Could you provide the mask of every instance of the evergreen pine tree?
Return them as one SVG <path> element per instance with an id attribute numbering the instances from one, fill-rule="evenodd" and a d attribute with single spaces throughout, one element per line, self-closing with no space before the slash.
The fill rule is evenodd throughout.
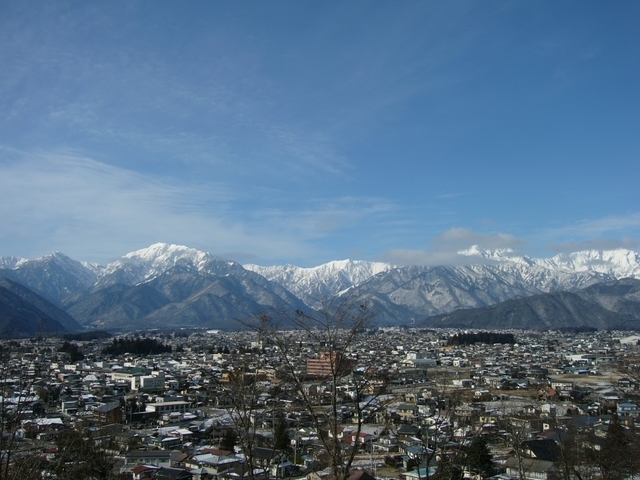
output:
<path id="1" fill-rule="evenodd" d="M 617 415 L 614 415 L 608 427 L 606 436 L 599 452 L 599 466 L 604 480 L 612 480 L 626 477 L 631 474 L 633 458 L 630 437 L 624 426 L 619 421 Z"/>
<path id="2" fill-rule="evenodd" d="M 234 430 L 228 428 L 224 436 L 221 441 L 220 445 L 220 449 L 233 452 L 237 441 L 237 436 Z"/>
<path id="3" fill-rule="evenodd" d="M 439 461 L 436 470 L 431 480 L 463 480 L 463 474 L 460 468 L 452 462 L 452 460 L 448 456 L 444 455 Z"/>
<path id="4" fill-rule="evenodd" d="M 493 461 L 493 457 L 489 450 L 486 440 L 480 436 L 475 436 L 466 455 L 466 465 L 472 473 L 480 474 L 484 478 L 492 476 L 495 472 Z"/>
<path id="5" fill-rule="evenodd" d="M 280 415 L 276 420 L 274 426 L 274 450 L 285 450 L 290 447 L 290 439 L 288 434 L 286 422 L 284 416 Z"/>

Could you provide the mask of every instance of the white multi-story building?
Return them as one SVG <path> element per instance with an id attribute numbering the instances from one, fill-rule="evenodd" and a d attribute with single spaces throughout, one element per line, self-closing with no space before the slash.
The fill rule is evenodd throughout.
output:
<path id="1" fill-rule="evenodd" d="M 151 375 L 149 376 L 143 376 L 137 377 L 132 379 L 132 390 L 137 390 L 143 392 L 156 392 L 158 393 L 163 391 L 165 386 L 165 378 L 163 373 L 156 376 Z"/>
<path id="2" fill-rule="evenodd" d="M 162 402 L 150 403 L 146 404 L 146 412 L 155 412 L 160 415 L 169 414 L 174 412 L 185 413 L 188 409 L 191 403 L 184 401 L 170 401 L 166 402 Z"/>

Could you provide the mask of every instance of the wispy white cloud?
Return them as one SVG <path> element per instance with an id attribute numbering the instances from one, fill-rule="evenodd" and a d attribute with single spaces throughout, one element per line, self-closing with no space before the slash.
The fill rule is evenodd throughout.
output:
<path id="1" fill-rule="evenodd" d="M 473 263 L 486 263 L 491 261 L 475 255 L 460 255 L 458 252 L 477 246 L 485 250 L 500 249 L 514 250 L 514 254 L 519 255 L 518 251 L 530 244 L 533 237 L 526 240 L 507 233 L 487 234 L 456 226 L 431 239 L 432 248 L 420 250 L 410 249 L 388 249 L 380 258 L 386 261 L 401 265 L 465 265 Z M 544 234 L 535 236 L 535 243 L 543 238 L 547 239 L 547 248 L 554 252 L 566 253 L 589 250 L 637 249 L 640 243 L 637 239 L 640 232 L 640 213 L 632 213 L 625 215 L 604 217 L 599 219 L 587 220 L 548 230 Z M 581 238 L 584 240 L 549 241 L 548 238 Z"/>
<path id="2" fill-rule="evenodd" d="M 411 265 L 436 266 L 445 265 L 467 265 L 471 263 L 488 262 L 488 260 L 483 260 L 468 256 L 464 256 L 452 251 L 424 250 L 398 249 L 390 249 L 383 253 L 379 258 L 383 261 L 396 265 L 404 266 Z"/>
<path id="3" fill-rule="evenodd" d="M 278 229 L 297 236 L 302 235 L 307 239 L 320 240 L 330 238 L 344 234 L 350 235 L 354 231 L 358 231 L 365 223 L 372 222 L 377 225 L 386 217 L 396 211 L 397 207 L 384 198 L 370 197 L 342 197 L 338 198 L 320 198 L 299 202 L 296 208 L 290 206 L 266 208 L 257 208 L 253 213 L 252 217 L 255 222 L 267 225 L 276 225 Z"/>
<path id="4" fill-rule="evenodd" d="M 179 43 L 189 45 L 185 51 L 173 46 L 161 49 L 152 40 L 161 28 L 148 28 L 147 14 L 139 4 L 121 18 L 110 8 L 84 7 L 64 16 L 57 6 L 48 6 L 48 16 L 38 10 L 24 25 L 0 19 L 0 58 L 8 71 L 0 81 L 0 105 L 10 118 L 4 118 L 6 135 L 0 142 L 13 143 L 15 139 L 35 132 L 47 139 L 46 148 L 52 145 L 72 145 L 85 151 L 102 152 L 111 156 L 110 163 L 118 165 L 117 153 L 126 150 L 141 163 L 153 156 L 166 164 L 169 160 L 200 168 L 204 165 L 227 177 L 276 180 L 283 177 L 302 183 L 311 172 L 329 176 L 345 175 L 349 169 L 347 159 L 335 152 L 332 138 L 316 126 L 304 125 L 285 106 L 291 93 L 281 86 L 282 79 L 265 67 L 259 48 L 238 29 L 229 28 L 226 24 L 200 32 L 182 32 Z M 173 27 L 172 8 L 154 9 L 153 16 Z M 304 120 L 311 119 L 314 109 L 310 108 Z M 108 33 L 109 42 L 100 41 Z M 144 24 L 135 24 L 144 17 Z"/>
<path id="5" fill-rule="evenodd" d="M 13 254 L 31 258 L 57 249 L 81 260 L 104 262 L 129 251 L 161 241 L 188 245 L 214 253 L 231 255 L 235 258 L 271 260 L 313 258 L 318 249 L 313 241 L 352 227 L 366 217 L 384 214 L 391 208 L 383 199 L 349 197 L 334 199 L 310 199 L 297 205 L 273 206 L 259 196 L 261 191 L 248 187 L 208 182 L 188 183 L 165 177 L 148 175 L 109 165 L 73 152 L 41 153 L 26 153 L 4 148 L 0 168 L 0 215 L 3 221 L 0 239 L 4 255 Z M 243 202 L 255 205 L 249 215 L 237 205 Z"/>
<path id="6" fill-rule="evenodd" d="M 352 172 L 353 168 L 347 158 L 337 154 L 332 146 L 332 140 L 328 135 L 318 132 L 311 133 L 302 131 L 296 131 L 290 126 L 273 126 L 267 129 L 270 133 L 271 146 L 274 150 L 281 152 L 278 158 L 285 161 L 287 166 L 286 175 L 291 178 L 306 179 L 310 170 L 333 175 L 346 175 Z M 274 159 L 269 165 L 277 164 L 280 160 Z"/>
<path id="7" fill-rule="evenodd" d="M 525 241 L 507 233 L 487 234 L 480 233 L 466 228 L 456 227 L 448 230 L 433 240 L 434 244 L 441 248 L 460 250 L 476 245 L 486 249 L 494 249 L 517 248 L 525 245 Z"/>
<path id="8" fill-rule="evenodd" d="M 592 239 L 576 242 L 551 243 L 546 247 L 553 251 L 563 253 L 568 253 L 586 250 L 606 250 L 627 249 L 632 250 L 637 248 L 640 244 L 638 241 L 628 237 L 624 237 L 621 239 L 605 238 Z"/>
<path id="9" fill-rule="evenodd" d="M 565 253 L 586 250 L 610 250 L 622 248 L 635 250 L 640 244 L 640 212 L 630 212 L 626 214 L 603 216 L 605 217 L 587 219 L 549 228 L 543 228 L 529 237 L 532 243 L 545 247 L 548 251 L 556 253 Z"/>
<path id="10" fill-rule="evenodd" d="M 640 231 L 640 212 L 629 212 L 631 213 L 620 215 L 614 215 L 593 219 L 587 219 L 560 227 L 548 230 L 545 234 L 549 237 L 562 237 L 569 236 L 587 238 L 597 238 L 602 237 L 613 232 L 621 234 Z"/>
<path id="11" fill-rule="evenodd" d="M 443 193 L 434 196 L 434 199 L 439 200 L 444 200 L 458 198 L 465 196 L 466 196 L 466 194 L 460 193 Z"/>
<path id="12" fill-rule="evenodd" d="M 462 255 L 457 252 L 476 246 L 486 250 L 499 249 L 515 249 L 523 246 L 527 243 L 522 239 L 506 233 L 486 234 L 460 227 L 456 227 L 448 230 L 431 240 L 434 248 L 422 250 L 400 249 L 390 249 L 381 258 L 392 263 L 402 265 L 465 265 L 475 263 L 492 263 L 492 261 L 475 255 Z"/>
<path id="13" fill-rule="evenodd" d="M 385 245 L 401 241 L 398 231 L 413 235 L 410 215 L 399 205 L 383 197 L 352 196 L 309 198 L 289 197 L 287 190 L 203 181 L 192 183 L 165 176 L 145 174 L 106 164 L 76 152 L 26 152 L 0 147 L 0 217 L 4 220 L 0 235 L 1 254 L 32 258 L 58 249 L 80 260 L 104 262 L 129 251 L 161 241 L 188 245 L 242 261 L 277 263 L 282 260 L 307 262 L 332 260 L 331 244 L 341 238 L 350 238 L 350 248 L 375 254 L 370 244 Z M 378 258 L 400 265 L 455 265 L 488 262 L 480 257 L 457 254 L 475 245 L 485 249 L 522 249 L 528 242 L 507 232 L 485 233 L 456 226 L 431 239 L 429 248 L 419 249 L 387 248 Z M 563 252 L 591 249 L 637 248 L 638 240 L 619 232 L 637 232 L 640 227 L 640 214 L 632 213 L 576 223 L 547 232 L 547 238 L 582 238 L 586 240 L 547 241 L 550 249 Z"/>
<path id="14" fill-rule="evenodd" d="M 593 219 L 588 219 L 543 231 L 539 237 L 547 242 L 547 249 L 558 252 L 569 252 L 589 249 L 602 250 L 608 250 L 621 248 L 634 249 L 640 245 L 640 212 L 631 212 L 623 215 L 614 215 Z"/>
<path id="15" fill-rule="evenodd" d="M 217 184 L 185 185 L 111 166 L 71 153 L 41 153 L 24 156 L 18 161 L 5 161 L 0 164 L 0 208 L 3 224 L 1 239 L 5 249 L 19 249 L 23 256 L 46 253 L 52 250 L 59 250 L 77 255 L 82 259 L 105 261 L 105 256 L 165 239 L 175 243 L 204 243 L 207 233 L 222 244 L 229 243 L 246 244 L 250 236 L 226 217 L 225 206 L 235 195 L 226 187 Z M 202 204 L 209 204 L 216 215 L 207 216 L 203 209 Z"/>

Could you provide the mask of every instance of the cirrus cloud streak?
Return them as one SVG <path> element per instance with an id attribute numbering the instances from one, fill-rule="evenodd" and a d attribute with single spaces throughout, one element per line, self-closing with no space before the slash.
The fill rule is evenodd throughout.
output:
<path id="1" fill-rule="evenodd" d="M 80 260 L 103 262 L 111 260 L 117 255 L 161 241 L 188 245 L 215 253 L 234 252 L 237 257 L 277 261 L 284 258 L 313 258 L 315 249 L 313 241 L 369 215 L 375 215 L 387 209 L 381 199 L 353 198 L 336 199 L 330 202 L 310 201 L 294 209 L 289 205 L 275 207 L 255 199 L 262 192 L 252 192 L 250 188 L 210 182 L 182 183 L 176 179 L 139 173 L 103 163 L 74 152 L 26 153 L 4 148 L 0 168 L 0 214 L 3 219 L 3 228 L 0 234 L 4 254 L 18 255 L 30 258 L 58 250 Z M 249 201 L 256 205 L 250 214 L 242 213 L 236 204 Z"/>

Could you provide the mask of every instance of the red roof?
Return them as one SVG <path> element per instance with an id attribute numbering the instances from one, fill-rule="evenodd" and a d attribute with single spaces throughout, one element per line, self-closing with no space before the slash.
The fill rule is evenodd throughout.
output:
<path id="1" fill-rule="evenodd" d="M 347 479 L 348 480 L 377 480 L 371 475 L 363 470 L 353 470 Z"/>
<path id="2" fill-rule="evenodd" d="M 143 465 L 139 465 L 131 469 L 131 473 L 137 474 L 150 470 L 155 470 L 159 468 L 151 466 Z"/>
<path id="3" fill-rule="evenodd" d="M 205 448 L 207 449 L 202 449 L 202 453 L 209 453 L 213 455 L 224 456 L 228 456 L 232 454 L 234 452 L 219 449 L 209 448 Z"/>

